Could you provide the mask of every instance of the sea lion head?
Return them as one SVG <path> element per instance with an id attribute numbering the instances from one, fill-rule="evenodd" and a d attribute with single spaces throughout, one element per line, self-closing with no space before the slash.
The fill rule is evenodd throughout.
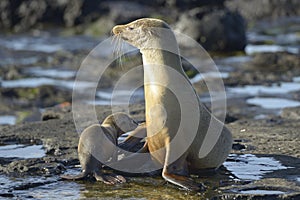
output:
<path id="1" fill-rule="evenodd" d="M 118 133 L 118 135 L 120 135 L 126 132 L 132 131 L 133 130 L 137 128 L 138 124 L 137 122 L 130 117 L 125 113 L 121 112 L 116 112 L 118 113 L 115 113 L 106 117 L 102 124 L 107 124 L 114 127 Z"/>
<path id="2" fill-rule="evenodd" d="M 171 30 L 168 24 L 163 21 L 159 19 L 147 18 L 143 18 L 134 21 L 130 23 L 123 25 L 118 25 L 114 27 L 112 31 L 114 35 L 119 36 L 124 40 L 130 44 L 140 49 L 142 49 L 151 48 L 154 43 L 160 39 L 162 34 L 160 33 L 164 30 Z"/>

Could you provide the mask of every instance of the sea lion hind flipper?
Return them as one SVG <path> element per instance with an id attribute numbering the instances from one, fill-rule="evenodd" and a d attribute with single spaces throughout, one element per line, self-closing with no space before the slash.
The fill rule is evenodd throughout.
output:
<path id="1" fill-rule="evenodd" d="M 104 183 L 109 185 L 113 185 L 119 183 L 125 183 L 126 181 L 126 180 L 123 176 L 114 174 L 113 173 L 111 174 L 104 174 L 99 171 L 95 171 L 97 172 L 94 172 L 94 176 L 98 182 L 99 181 L 100 181 Z"/>

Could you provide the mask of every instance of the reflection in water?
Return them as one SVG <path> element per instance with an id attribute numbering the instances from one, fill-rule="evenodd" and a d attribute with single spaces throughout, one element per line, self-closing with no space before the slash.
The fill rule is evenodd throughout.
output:
<path id="1" fill-rule="evenodd" d="M 38 58 L 36 57 L 26 57 L 22 58 L 18 57 L 17 58 L 5 57 L 6 58 L 1 58 L 0 60 L 0 64 L 5 65 L 13 64 L 16 65 L 27 65 L 36 63 L 38 60 Z"/>
<path id="2" fill-rule="evenodd" d="M 285 194 L 286 192 L 274 190 L 243 190 L 238 192 L 241 192 L 239 193 L 246 194 L 261 194 L 268 195 L 281 194 Z"/>
<path id="3" fill-rule="evenodd" d="M 12 80 L 2 81 L 1 83 L 1 87 L 6 88 L 34 88 L 39 87 L 45 85 L 49 85 L 66 88 L 69 89 L 73 89 L 74 83 L 74 81 L 60 80 L 48 78 L 26 78 L 24 79 Z M 89 88 L 94 86 L 94 83 L 90 82 L 84 82 L 76 81 L 76 87 L 79 89 L 84 89 Z"/>
<path id="4" fill-rule="evenodd" d="M 28 74 L 39 77 L 43 77 L 58 78 L 73 78 L 76 74 L 76 72 L 75 71 L 59 69 L 44 69 L 41 67 L 33 67 L 28 69 L 27 70 L 26 68 L 25 73 Z"/>
<path id="5" fill-rule="evenodd" d="M 83 186 L 75 182 L 55 182 L 53 183 L 47 184 L 36 188 L 32 188 L 27 191 L 27 194 L 31 196 L 35 199 L 59 199 L 70 200 L 79 199 L 81 195 L 80 196 L 81 190 L 85 189 L 84 188 Z"/>
<path id="6" fill-rule="evenodd" d="M 127 105 L 129 102 L 129 104 L 140 103 L 144 101 L 144 92 L 143 88 L 138 88 L 132 93 L 128 90 L 113 90 L 115 91 L 109 90 L 100 90 L 96 92 L 96 97 L 98 98 L 94 101 L 90 101 L 88 102 L 89 104 L 98 105 Z"/>
<path id="7" fill-rule="evenodd" d="M 296 76 L 298 77 L 294 77 L 293 80 L 295 82 L 300 82 L 300 76 Z"/>
<path id="8" fill-rule="evenodd" d="M 288 167 L 284 166 L 278 161 L 271 157 L 258 157 L 254 155 L 250 154 L 246 154 L 242 155 L 231 154 L 229 157 L 229 161 L 225 161 L 224 166 L 230 171 L 238 178 L 242 180 L 258 180 L 264 177 L 263 176 L 263 175 L 277 170 L 288 169 Z"/>
<path id="9" fill-rule="evenodd" d="M 295 33 L 291 33 L 274 35 L 264 35 L 254 32 L 250 32 L 247 34 L 247 38 L 250 43 L 274 43 L 282 45 L 288 45 L 297 44 L 299 41 L 300 43 L 300 38 L 299 34 Z"/>
<path id="10" fill-rule="evenodd" d="M 53 177 L 33 177 L 11 178 L 0 174 L 0 198 L 5 196 L 10 197 L 14 197 L 14 199 L 69 199 L 71 200 L 80 198 L 80 191 L 85 188 L 81 185 L 75 182 L 67 182 L 57 181 L 57 179 Z"/>
<path id="11" fill-rule="evenodd" d="M 299 52 L 299 48 L 295 47 L 287 47 L 276 45 L 247 45 L 245 49 L 245 51 L 247 55 L 251 55 L 256 53 L 273 52 L 286 52 L 294 54 L 298 54 Z"/>
<path id="12" fill-rule="evenodd" d="M 40 158 L 44 156 L 45 156 L 45 151 L 42 149 L 43 145 L 30 145 L 16 144 L 12 144 L 14 145 L 10 145 L 0 146 L 0 157 L 9 158 L 16 158 L 14 157 L 21 158 L 26 158 L 24 159 L 33 158 Z"/>
<path id="13" fill-rule="evenodd" d="M 24 50 L 29 51 L 33 51 L 49 53 L 53 53 L 57 51 L 62 49 L 62 46 L 59 44 L 49 44 L 51 43 L 46 44 L 44 39 L 43 38 L 25 37 L 19 37 L 21 38 L 16 38 L 13 40 L 0 40 L 0 45 L 6 47 L 6 48 L 18 51 Z"/>
<path id="14" fill-rule="evenodd" d="M 9 125 L 14 125 L 16 122 L 16 117 L 11 115 L 3 115 L 5 116 L 0 116 L 0 125 L 8 124 Z"/>
<path id="15" fill-rule="evenodd" d="M 300 102 L 299 101 L 295 101 L 281 98 L 263 98 L 255 97 L 257 98 L 253 98 L 247 99 L 247 103 L 250 104 L 256 105 L 266 109 L 281 109 L 289 107 L 295 107 L 300 106 Z"/>
<path id="16" fill-rule="evenodd" d="M 263 94 L 287 94 L 287 93 L 296 91 L 300 90 L 300 83 L 294 82 L 282 82 L 280 85 L 276 84 L 272 84 L 271 86 L 253 85 L 249 85 L 242 87 L 231 87 L 227 88 L 228 92 L 230 92 L 240 94 L 256 95 Z"/>
<path id="17" fill-rule="evenodd" d="M 204 73 L 198 74 L 189 80 L 193 84 L 198 82 L 202 80 L 204 80 L 216 78 L 223 78 L 221 79 L 227 78 L 229 77 L 229 73 L 225 72 L 219 72 L 221 73 L 215 72 L 207 72 L 209 73 Z"/>
<path id="18" fill-rule="evenodd" d="M 1 35 L 0 40 L 0 47 L 4 47 L 11 50 L 18 51 L 28 51 L 48 53 L 54 53 L 61 50 L 70 50 L 68 51 L 81 50 L 85 49 L 89 50 L 96 46 L 99 42 L 99 40 L 81 35 L 69 37 L 64 37 L 57 35 L 57 36 L 49 34 L 45 32 L 45 33 L 37 37 L 30 35 L 9 35 L 7 36 Z"/>

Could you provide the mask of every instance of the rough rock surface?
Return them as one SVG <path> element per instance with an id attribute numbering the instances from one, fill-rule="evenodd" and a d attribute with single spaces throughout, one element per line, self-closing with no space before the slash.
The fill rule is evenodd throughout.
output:
<path id="1" fill-rule="evenodd" d="M 90 22 L 103 15 L 105 15 L 105 9 L 99 5 L 103 0 L 88 1 L 80 0 L 76 1 L 64 0 L 34 0 L 30 1 L 12 0 L 3 0 L 0 4 L 0 9 L 1 13 L 0 20 L 0 28 L 10 29 L 12 28 L 16 31 L 21 31 L 25 30 L 42 23 L 60 25 L 71 26 L 75 25 L 79 23 L 83 23 Z"/>
<path id="2" fill-rule="evenodd" d="M 243 50 L 247 42 L 246 39 L 246 27 L 245 22 L 241 16 L 236 12 L 232 12 L 226 9 L 222 8 L 222 9 L 214 7 L 200 7 L 191 10 L 183 14 L 175 26 L 177 30 L 191 37 L 201 44 L 206 50 L 215 51 L 232 51 Z M 182 44 L 187 46 L 190 44 Z"/>
<path id="3" fill-rule="evenodd" d="M 232 10 L 238 10 L 245 19 L 250 22 L 265 18 L 273 19 L 277 19 L 281 17 L 294 16 L 299 16 L 300 14 L 300 1 L 296 0 L 279 0 L 281 1 L 275 0 L 250 0 L 252 1 L 246 0 L 227 0 L 224 4 Z"/>

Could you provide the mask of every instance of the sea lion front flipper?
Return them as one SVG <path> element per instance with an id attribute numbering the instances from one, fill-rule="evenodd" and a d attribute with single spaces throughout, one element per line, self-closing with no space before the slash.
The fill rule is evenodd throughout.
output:
<path id="1" fill-rule="evenodd" d="M 117 146 L 121 147 L 122 149 L 129 150 L 130 150 L 138 144 L 141 140 L 145 138 L 147 134 L 146 130 L 146 126 L 147 125 L 143 124 L 138 127 L 127 137 L 126 137 L 124 141 Z"/>
<path id="2" fill-rule="evenodd" d="M 73 175 L 65 174 L 60 176 L 60 178 L 67 180 L 80 180 L 86 177 L 88 175 L 84 172 L 81 172 L 81 173 L 77 175 Z"/>
<path id="3" fill-rule="evenodd" d="M 169 163 L 170 157 L 173 156 L 170 147 L 170 145 L 166 145 L 166 157 L 164 166 L 162 174 L 162 177 L 167 181 L 174 184 L 184 188 L 185 189 L 193 191 L 203 191 L 205 190 L 205 186 L 203 184 L 199 184 L 195 182 L 190 178 L 189 179 L 188 165 L 186 159 L 186 153 L 184 154 L 179 158 L 175 161 L 171 163 Z"/>
<path id="4" fill-rule="evenodd" d="M 95 177 L 97 181 L 101 181 L 106 184 L 111 185 L 113 185 L 119 183 L 125 183 L 126 181 L 126 180 L 123 176 L 114 174 L 104 174 L 99 171 L 98 172 L 94 172 L 94 177 Z"/>
<path id="5" fill-rule="evenodd" d="M 173 174 L 170 174 L 164 171 L 162 175 L 165 180 L 169 182 L 184 188 L 184 189 L 194 191 L 204 191 L 205 189 L 205 187 L 202 183 L 198 184 L 195 182 L 190 178 L 185 176 Z"/>

